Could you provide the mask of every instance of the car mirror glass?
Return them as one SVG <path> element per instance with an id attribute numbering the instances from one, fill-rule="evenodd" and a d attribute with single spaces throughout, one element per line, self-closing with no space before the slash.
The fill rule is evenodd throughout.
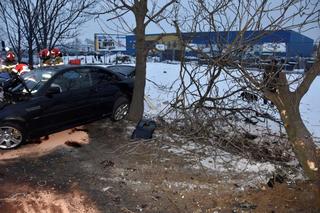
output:
<path id="1" fill-rule="evenodd" d="M 59 87 L 57 86 L 50 86 L 49 89 L 48 89 L 46 94 L 48 95 L 52 95 L 61 93 L 61 91 Z"/>

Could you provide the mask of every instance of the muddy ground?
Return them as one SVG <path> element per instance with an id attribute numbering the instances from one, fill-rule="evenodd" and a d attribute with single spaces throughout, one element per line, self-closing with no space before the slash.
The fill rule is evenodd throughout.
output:
<path id="1" fill-rule="evenodd" d="M 203 169 L 190 167 L 189 163 L 183 158 L 161 149 L 161 141 L 133 141 L 129 139 L 130 134 L 126 121 L 114 124 L 108 120 L 104 120 L 92 124 L 52 135 L 40 141 L 35 140 L 13 151 L 0 151 L 0 212 L 8 213 L 13 212 L 102 212 L 109 213 L 156 212 L 170 213 L 189 212 L 199 213 L 204 212 L 319 212 L 320 204 L 316 202 L 317 198 L 313 193 L 317 188 L 306 180 L 289 184 L 285 183 L 276 183 L 272 188 L 263 183 L 254 187 L 242 186 L 246 181 L 250 181 L 250 175 L 245 173 L 241 174 L 210 172 Z"/>

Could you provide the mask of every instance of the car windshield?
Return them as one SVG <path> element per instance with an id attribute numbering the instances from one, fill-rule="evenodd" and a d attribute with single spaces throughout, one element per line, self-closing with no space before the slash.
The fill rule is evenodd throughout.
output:
<path id="1" fill-rule="evenodd" d="M 32 94 L 37 92 L 56 72 L 58 70 L 52 69 L 42 69 L 40 68 L 24 74 L 20 76 L 24 82 L 25 86 L 22 84 L 20 84 L 13 89 L 12 91 L 17 92 L 28 93 L 27 89 L 25 87 L 29 88 L 28 89 Z"/>

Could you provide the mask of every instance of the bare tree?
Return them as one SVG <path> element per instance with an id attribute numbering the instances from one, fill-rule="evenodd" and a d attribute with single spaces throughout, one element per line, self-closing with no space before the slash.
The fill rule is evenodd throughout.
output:
<path id="1" fill-rule="evenodd" d="M 84 0 L 79 1 L 73 0 L 55 0 L 51 1 L 37 0 L 13 0 L 11 1 L 2 1 L 0 4 L 0 9 L 3 14 L 1 18 L 5 25 L 8 36 L 11 44 L 14 48 L 16 53 L 20 53 L 22 48 L 23 43 L 24 41 L 28 49 L 29 67 L 33 67 L 33 57 L 35 49 L 39 50 L 43 48 L 51 48 L 57 44 L 57 42 L 71 38 L 78 34 L 77 33 L 80 25 L 87 21 L 89 17 L 87 14 L 95 5 L 95 0 L 86 1 Z"/>
<path id="2" fill-rule="evenodd" d="M 144 110 L 144 95 L 146 76 L 146 60 L 149 49 L 147 45 L 146 38 L 146 28 L 150 23 L 154 23 L 159 24 L 165 17 L 165 11 L 172 5 L 178 1 L 174 0 L 163 1 L 153 0 L 135 0 L 131 1 L 118 0 L 106 1 L 106 10 L 99 14 L 112 13 L 113 17 L 108 20 L 113 20 L 115 19 L 120 20 L 120 26 L 123 28 L 128 28 L 135 34 L 136 38 L 135 49 L 136 47 L 136 68 L 135 85 L 129 115 L 129 119 L 134 121 L 138 121 L 142 118 Z M 132 29 L 127 23 L 123 17 L 126 13 L 133 13 L 135 20 L 135 25 Z"/>
<path id="3" fill-rule="evenodd" d="M 19 6 L 20 15 L 22 23 L 23 23 L 21 29 L 24 34 L 26 41 L 28 49 L 28 63 L 30 68 L 33 68 L 33 66 L 34 60 L 33 62 L 34 48 L 35 34 L 39 28 L 38 21 L 38 15 L 39 1 L 26 0 L 26 1 L 19 0 L 15 0 Z"/>
<path id="4" fill-rule="evenodd" d="M 246 117 L 242 110 L 259 112 L 250 107 L 243 108 L 224 102 L 245 88 L 260 96 L 269 100 L 276 106 L 294 152 L 306 174 L 310 179 L 320 181 L 320 161 L 316 146 L 310 133 L 302 120 L 299 108 L 302 97 L 307 93 L 312 83 L 320 72 L 320 62 L 319 53 L 312 68 L 300 78 L 290 80 L 283 71 L 283 66 L 277 65 L 270 60 L 268 65 L 258 67 L 251 69 L 253 62 L 247 59 L 247 54 L 263 37 L 271 34 L 275 31 L 296 29 L 302 30 L 319 26 L 319 2 L 308 0 L 292 0 L 275 2 L 266 0 L 238 1 L 212 1 L 201 0 L 197 1 L 189 1 L 187 11 L 176 11 L 173 22 L 184 46 L 181 48 L 187 47 L 195 52 L 210 65 L 205 68 L 195 68 L 182 64 L 181 71 L 182 84 L 177 95 L 175 106 L 185 109 L 199 109 L 214 110 L 227 115 L 237 113 Z M 189 36 L 182 36 L 181 31 L 196 32 L 216 32 L 214 40 L 209 38 L 209 47 L 195 47 L 191 44 L 194 36 L 191 32 Z M 227 79 L 233 82 L 232 86 L 223 93 L 213 91 L 218 91 L 218 82 Z M 238 32 L 232 35 L 233 31 Z"/>
<path id="5" fill-rule="evenodd" d="M 35 39 L 37 46 L 38 50 L 45 48 L 53 48 L 59 41 L 68 39 L 73 38 L 78 35 L 78 30 L 80 26 L 90 19 L 90 16 L 87 14 L 94 8 L 96 1 L 94 0 L 87 1 L 85 0 L 52 0 L 54 1 L 39 0 L 38 21 L 39 29 L 35 35 Z"/>
<path id="6" fill-rule="evenodd" d="M 16 53 L 18 61 L 19 62 L 21 61 L 23 49 L 22 46 L 24 39 L 23 39 L 21 27 L 22 27 L 22 22 L 20 14 L 20 10 L 19 6 L 16 1 L 3 1 L 1 2 L 0 3 L 0 13 L 2 14 L 0 18 L 3 24 L 3 28 L 4 28 L 7 34 L 7 37 L 12 48 L 15 53 Z"/>

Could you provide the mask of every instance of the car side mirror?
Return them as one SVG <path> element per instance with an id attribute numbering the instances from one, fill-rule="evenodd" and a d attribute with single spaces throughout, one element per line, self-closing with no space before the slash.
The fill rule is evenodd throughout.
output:
<path id="1" fill-rule="evenodd" d="M 51 96 L 52 95 L 61 93 L 61 91 L 59 87 L 55 86 L 50 86 L 48 90 L 47 91 L 46 95 L 47 95 Z"/>

